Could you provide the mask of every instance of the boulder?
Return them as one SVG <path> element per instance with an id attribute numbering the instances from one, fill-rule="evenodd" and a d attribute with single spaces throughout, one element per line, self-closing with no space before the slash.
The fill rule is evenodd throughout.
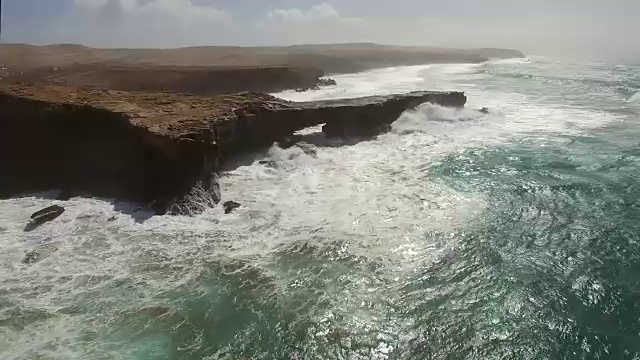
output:
<path id="1" fill-rule="evenodd" d="M 331 78 L 320 78 L 318 84 L 318 86 L 333 86 L 337 85 L 337 83 L 335 79 Z"/>
<path id="2" fill-rule="evenodd" d="M 277 165 L 276 161 L 270 160 L 262 160 L 258 161 L 259 164 L 264 165 L 268 167 L 274 168 L 278 166 Z"/>
<path id="3" fill-rule="evenodd" d="M 306 154 L 313 157 L 317 157 L 317 149 L 314 145 L 304 142 L 299 142 L 294 145 L 300 148 Z"/>
<path id="4" fill-rule="evenodd" d="M 32 264 L 40 260 L 40 254 L 35 250 L 33 250 L 26 253 L 25 256 L 21 262 L 24 264 Z"/>
<path id="5" fill-rule="evenodd" d="M 321 88 L 318 86 L 313 86 L 309 87 L 299 88 L 295 89 L 296 92 L 306 92 L 314 90 L 318 90 Z"/>
<path id="6" fill-rule="evenodd" d="M 225 214 L 229 214 L 230 213 L 241 206 L 241 204 L 233 201 L 228 201 L 223 204 Z"/>
<path id="7" fill-rule="evenodd" d="M 25 228 L 25 231 L 30 231 L 34 229 L 47 222 L 49 222 L 55 219 L 64 213 L 65 209 L 58 205 L 53 205 L 38 211 L 31 215 L 31 220 Z"/>
<path id="8" fill-rule="evenodd" d="M 321 87 L 338 85 L 337 84 L 337 83 L 334 79 L 330 78 L 319 78 L 316 85 L 305 87 L 295 89 L 296 92 L 305 92 L 315 90 L 320 90 Z"/>

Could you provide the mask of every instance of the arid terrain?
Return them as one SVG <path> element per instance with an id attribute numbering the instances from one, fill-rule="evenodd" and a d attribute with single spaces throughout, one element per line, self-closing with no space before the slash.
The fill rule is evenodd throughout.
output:
<path id="1" fill-rule="evenodd" d="M 183 66 L 254 67 L 276 66 L 315 67 L 327 73 L 345 73 L 386 66 L 434 63 L 443 63 L 480 62 L 492 58 L 524 57 L 519 51 L 502 49 L 480 49 L 464 50 L 422 47 L 393 46 L 364 43 L 360 44 L 309 45 L 299 45 L 283 47 L 223 47 L 213 46 L 167 49 L 99 49 L 71 44 L 64 44 L 45 46 L 35 46 L 23 44 L 8 44 L 0 45 L 0 63 L 8 68 L 25 70 L 46 67 L 65 67 L 74 65 L 101 64 L 107 63 L 134 66 L 160 65 Z"/>
<path id="2" fill-rule="evenodd" d="M 425 47 L 408 47 L 367 44 L 308 45 L 282 47 L 198 47 L 171 49 L 97 49 L 71 44 L 36 46 L 20 44 L 0 45 L 0 83 L 45 83 L 78 87 L 89 86 L 129 91 L 162 91 L 183 92 L 204 95 L 235 93 L 240 91 L 277 92 L 285 89 L 312 88 L 318 84 L 320 76 L 338 73 L 351 73 L 381 67 L 435 63 L 478 63 L 493 58 L 523 57 L 521 53 L 513 50 L 493 49 L 460 50 Z"/>

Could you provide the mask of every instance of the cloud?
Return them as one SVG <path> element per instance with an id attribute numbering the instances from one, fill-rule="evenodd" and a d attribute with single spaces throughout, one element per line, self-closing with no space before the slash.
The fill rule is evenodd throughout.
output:
<path id="1" fill-rule="evenodd" d="M 285 9 L 276 9 L 267 13 L 263 21 L 258 24 L 259 32 L 267 37 L 268 41 L 273 43 L 277 42 L 289 44 L 310 43 L 323 43 L 338 42 L 361 41 L 367 29 L 367 23 L 364 18 L 342 16 L 330 3 L 323 3 L 306 9 L 293 8 Z"/>
<path id="2" fill-rule="evenodd" d="M 101 47 L 174 47 L 200 45 L 281 45 L 296 43 L 374 42 L 407 45 L 427 45 L 451 47 L 508 47 L 535 54 L 584 54 L 592 56 L 623 54 L 640 57 L 640 48 L 633 47 L 629 39 L 637 30 L 637 15 L 640 11 L 640 0 L 611 0 L 606 5 L 599 0 L 565 0 L 561 2 L 550 0 L 529 1 L 507 0 L 453 0 L 449 2 L 430 0 L 394 0 L 393 4 L 377 2 L 373 0 L 326 1 L 313 4 L 307 0 L 294 2 L 311 4 L 307 6 L 269 6 L 269 0 L 256 5 L 253 0 L 73 0 L 73 8 L 65 15 L 60 17 L 52 24 L 41 24 L 37 29 L 14 23 L 7 33 L 12 41 L 30 41 L 39 43 L 72 42 Z M 279 0 L 280 4 L 294 1 Z M 221 4 L 227 4 L 227 8 L 220 8 Z"/>
<path id="3" fill-rule="evenodd" d="M 233 32 L 233 21 L 225 11 L 209 6 L 196 5 L 190 0 L 74 0 L 74 8 L 71 13 L 61 19 L 54 28 L 54 35 L 63 42 L 78 42 L 89 45 L 115 47 L 169 47 L 206 44 L 224 40 L 224 34 Z"/>
<path id="4" fill-rule="evenodd" d="M 372 42 L 392 44 L 471 48 L 478 47 L 500 47 L 518 49 L 530 54 L 538 54 L 556 56 L 621 57 L 640 58 L 640 48 L 632 46 L 627 38 L 638 30 L 634 15 L 640 11 L 640 0 L 611 0 L 614 4 L 604 5 L 594 0 L 567 0 L 561 4 L 548 0 L 516 6 L 509 0 L 486 0 L 482 1 L 456 0 L 458 8 L 433 5 L 433 9 L 425 8 L 410 15 L 356 17 L 343 15 L 330 4 L 326 3 L 305 9 L 279 9 L 269 12 L 263 33 L 272 32 L 272 39 L 286 43 Z"/>
<path id="5" fill-rule="evenodd" d="M 340 15 L 332 5 L 328 3 L 324 3 L 313 7 L 312 7 L 307 10 L 302 10 L 297 8 L 291 9 L 276 9 L 268 13 L 267 17 L 273 20 L 279 21 L 290 22 L 307 23 L 317 21 L 340 19 Z"/>

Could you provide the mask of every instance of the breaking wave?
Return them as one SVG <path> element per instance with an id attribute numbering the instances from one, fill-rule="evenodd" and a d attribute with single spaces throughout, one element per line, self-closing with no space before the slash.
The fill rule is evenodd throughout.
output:
<path id="1" fill-rule="evenodd" d="M 393 131 L 400 134 L 407 134 L 416 131 L 420 131 L 427 132 L 431 130 L 429 122 L 439 122 L 452 123 L 476 120 L 486 115 L 479 111 L 466 108 L 459 109 L 443 107 L 435 104 L 428 103 L 420 106 L 417 109 L 405 112 L 392 125 Z"/>

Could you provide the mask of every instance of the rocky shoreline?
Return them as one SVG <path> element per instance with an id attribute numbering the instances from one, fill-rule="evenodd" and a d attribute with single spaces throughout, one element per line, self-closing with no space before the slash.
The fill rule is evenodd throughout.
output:
<path id="1" fill-rule="evenodd" d="M 140 93 L 109 90 L 73 88 L 49 85 L 45 86 L 15 85 L 0 88 L 0 189 L 0 197 L 7 197 L 60 188 L 67 196 L 84 195 L 131 201 L 149 206 L 158 213 L 193 213 L 220 201 L 220 195 L 215 175 L 230 156 L 255 150 L 291 136 L 295 131 L 324 123 L 323 131 L 327 137 L 370 137 L 389 130 L 391 124 L 404 111 L 426 102 L 461 108 L 466 102 L 465 94 L 457 92 L 416 92 L 408 94 L 301 103 L 286 101 L 266 94 L 248 93 L 211 97 L 162 93 Z M 195 192 L 203 192 L 212 200 L 199 208 L 183 206 Z"/>

